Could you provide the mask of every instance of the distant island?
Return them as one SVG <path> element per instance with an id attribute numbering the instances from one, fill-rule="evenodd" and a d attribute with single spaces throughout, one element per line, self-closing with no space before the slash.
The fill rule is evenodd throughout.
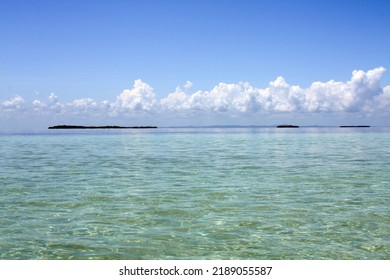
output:
<path id="1" fill-rule="evenodd" d="M 54 126 L 51 126 L 47 128 L 50 129 L 154 129 L 158 127 L 156 126 L 113 126 L 87 126 L 69 125 L 58 125 Z"/>
<path id="2" fill-rule="evenodd" d="M 299 128 L 299 126 L 295 125 L 278 125 L 277 128 Z"/>
<path id="3" fill-rule="evenodd" d="M 340 126 L 340 128 L 367 128 L 371 126 L 368 125 L 343 125 L 345 126 Z"/>

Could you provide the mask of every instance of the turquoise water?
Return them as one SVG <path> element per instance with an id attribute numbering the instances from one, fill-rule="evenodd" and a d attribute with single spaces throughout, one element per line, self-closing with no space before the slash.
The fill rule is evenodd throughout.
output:
<path id="1" fill-rule="evenodd" d="M 0 134 L 0 259 L 390 259 L 390 128 L 351 129 L 329 128 L 306 129 L 246 128 L 181 128 L 173 129 L 164 128 L 155 130 L 45 132 L 41 134 Z"/>

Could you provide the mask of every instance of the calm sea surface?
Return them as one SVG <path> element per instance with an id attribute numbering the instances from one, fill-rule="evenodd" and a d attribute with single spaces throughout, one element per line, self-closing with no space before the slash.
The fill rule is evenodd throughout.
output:
<path id="1" fill-rule="evenodd" d="M 341 129 L 337 128 L 311 128 L 287 129 L 265 128 L 161 128 L 154 130 L 49 131 L 39 134 L 0 134 L 0 259 L 390 259 L 390 128 Z"/>

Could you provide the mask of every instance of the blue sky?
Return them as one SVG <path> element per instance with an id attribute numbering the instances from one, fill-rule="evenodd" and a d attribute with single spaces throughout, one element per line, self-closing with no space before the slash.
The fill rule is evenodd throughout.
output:
<path id="1" fill-rule="evenodd" d="M 205 115 L 212 115 L 212 123 L 268 124 L 299 116 L 299 120 L 309 123 L 338 124 L 338 114 L 341 120 L 373 121 L 380 125 L 388 125 L 390 75 L 387 71 L 390 61 L 390 2 L 385 0 L 323 1 L 277 1 L 223 0 L 109 1 L 41 1 L 2 0 L 0 4 L 0 107 L 0 125 L 8 127 L 24 119 L 36 119 L 35 124 L 47 125 L 47 118 L 57 121 L 98 121 L 109 118 L 122 123 L 143 118 L 166 125 L 175 125 L 176 114 L 181 116 L 182 122 L 177 124 L 209 124 Z M 271 83 L 276 81 L 280 76 L 288 86 L 288 93 L 272 89 Z M 319 91 L 311 86 L 316 82 L 322 82 L 328 88 Z M 345 84 L 345 88 L 327 84 L 331 80 Z M 201 98 L 203 103 L 216 102 L 214 107 L 198 105 Z M 242 85 L 247 82 L 254 90 L 247 96 L 248 88 Z M 358 91 L 355 85 L 365 83 L 364 89 Z M 335 101 L 328 101 L 334 97 L 343 104 L 339 107 Z M 220 83 L 233 86 L 229 88 L 217 87 Z M 302 91 L 292 89 L 297 85 Z M 287 106 L 282 98 L 287 98 Z"/>

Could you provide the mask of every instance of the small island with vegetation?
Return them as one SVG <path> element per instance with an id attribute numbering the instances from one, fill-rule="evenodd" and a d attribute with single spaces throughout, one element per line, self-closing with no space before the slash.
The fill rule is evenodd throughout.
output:
<path id="1" fill-rule="evenodd" d="M 50 129 L 154 129 L 158 127 L 156 126 L 89 126 L 69 125 L 57 125 L 55 126 L 51 126 L 47 128 Z"/>
<path id="2" fill-rule="evenodd" d="M 278 125 L 277 128 L 299 128 L 299 126 L 295 125 Z"/>

